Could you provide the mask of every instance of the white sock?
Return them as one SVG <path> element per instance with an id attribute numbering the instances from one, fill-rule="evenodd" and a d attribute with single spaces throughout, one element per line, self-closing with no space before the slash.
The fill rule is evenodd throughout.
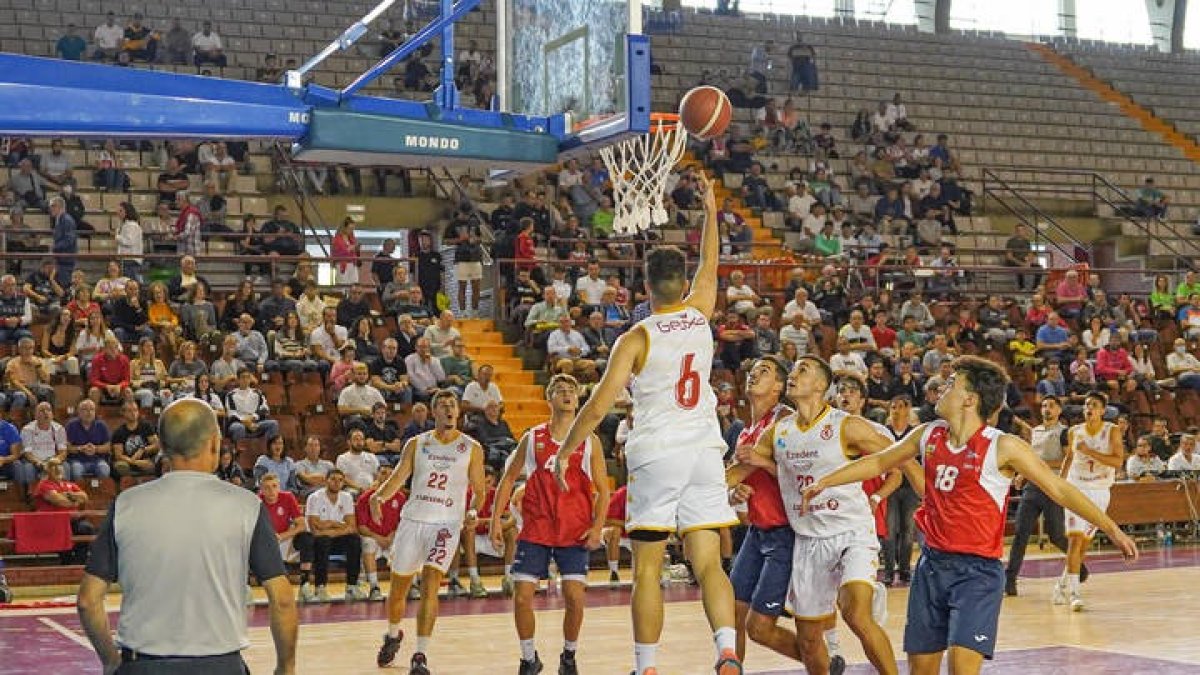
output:
<path id="1" fill-rule="evenodd" d="M 647 644 L 635 643 L 634 647 L 635 657 L 635 669 L 637 674 L 641 675 L 645 670 L 656 666 L 656 659 L 657 643 L 653 644 Z"/>
<path id="2" fill-rule="evenodd" d="M 401 623 L 388 623 L 387 633 L 388 637 L 393 638 L 397 638 L 400 636 L 401 628 Z"/>
<path id="3" fill-rule="evenodd" d="M 521 659 L 525 661 L 533 661 L 536 654 L 535 643 L 535 639 L 530 639 L 526 640 L 520 640 Z"/>
<path id="4" fill-rule="evenodd" d="M 505 564 L 504 567 L 504 576 L 506 577 L 510 577 L 511 575 L 512 564 Z"/>
<path id="5" fill-rule="evenodd" d="M 1079 595 L 1080 585 L 1079 574 L 1067 574 L 1066 577 L 1067 585 L 1070 591 L 1074 595 Z"/>
<path id="6" fill-rule="evenodd" d="M 578 643 L 577 641 L 564 640 L 564 651 L 573 653 L 577 651 Z"/>
<path id="7" fill-rule="evenodd" d="M 828 652 L 830 657 L 840 655 L 840 642 L 837 629 L 833 628 L 824 632 L 824 638 Z"/>
<path id="8" fill-rule="evenodd" d="M 714 640 L 718 657 L 727 650 L 736 650 L 736 630 L 731 627 L 720 627 L 714 633 Z"/>
<path id="9" fill-rule="evenodd" d="M 368 583 L 372 587 L 378 587 L 378 572 L 371 572 L 366 575 Z"/>
<path id="10" fill-rule="evenodd" d="M 415 652 L 424 654 L 427 653 L 428 648 L 431 637 L 429 636 L 418 636 L 417 638 Z"/>
<path id="11" fill-rule="evenodd" d="M 608 566 L 609 570 L 613 573 L 617 573 L 619 570 L 619 560 L 608 560 Z"/>
<path id="12" fill-rule="evenodd" d="M 477 567 L 468 567 L 468 572 L 471 582 L 480 582 L 479 572 Z"/>

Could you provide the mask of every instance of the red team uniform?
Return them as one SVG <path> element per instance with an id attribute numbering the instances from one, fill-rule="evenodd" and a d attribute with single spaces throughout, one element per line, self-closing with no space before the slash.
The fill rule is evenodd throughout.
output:
<path id="1" fill-rule="evenodd" d="M 994 653 L 1000 607 L 1006 578 L 1001 561 L 1010 480 L 998 467 L 998 442 L 1003 432 L 989 426 L 982 426 L 961 449 L 950 447 L 948 423 L 937 420 L 926 427 L 920 442 L 919 458 L 924 467 L 926 486 L 924 498 L 914 517 L 925 538 L 910 592 L 904 644 L 905 652 L 921 654 L 940 652 L 953 645 L 973 650 L 990 659 Z"/>
<path id="2" fill-rule="evenodd" d="M 554 559 L 564 581 L 586 582 L 588 554 L 585 544 L 586 535 L 593 523 L 593 506 L 594 494 L 590 473 L 591 453 L 600 450 L 593 448 L 590 438 L 569 456 L 566 481 L 570 489 L 563 491 L 558 484 L 555 473 L 555 461 L 560 445 L 551 435 L 548 424 L 543 423 L 527 431 L 524 470 L 526 481 L 520 510 L 522 519 L 512 571 L 514 580 L 534 583 L 548 576 L 550 559 Z"/>

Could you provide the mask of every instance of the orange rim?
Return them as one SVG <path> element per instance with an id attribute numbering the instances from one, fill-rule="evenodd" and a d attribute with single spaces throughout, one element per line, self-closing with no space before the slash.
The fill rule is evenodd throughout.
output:
<path id="1" fill-rule="evenodd" d="M 649 133 L 657 133 L 674 130 L 678 126 L 679 120 L 679 115 L 675 113 L 651 113 Z"/>

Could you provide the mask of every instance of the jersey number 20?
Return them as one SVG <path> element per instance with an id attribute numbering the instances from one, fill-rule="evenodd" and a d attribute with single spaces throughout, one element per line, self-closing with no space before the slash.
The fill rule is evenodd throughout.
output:
<path id="1" fill-rule="evenodd" d="M 677 404 L 686 411 L 695 407 L 699 400 L 700 394 L 701 380 L 699 372 L 693 369 L 694 353 L 689 353 L 684 356 L 681 365 L 679 378 L 675 387 L 675 396 Z"/>

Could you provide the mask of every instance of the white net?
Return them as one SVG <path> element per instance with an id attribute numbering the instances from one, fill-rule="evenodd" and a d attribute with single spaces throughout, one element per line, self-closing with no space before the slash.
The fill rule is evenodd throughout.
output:
<path id="1" fill-rule="evenodd" d="M 682 158 L 686 149 L 687 133 L 679 123 L 659 121 L 650 133 L 628 139 L 601 149 L 600 153 L 608 171 L 614 190 L 614 232 L 620 234 L 632 234 L 667 223 L 669 216 L 663 202 L 666 181 L 672 169 Z"/>

